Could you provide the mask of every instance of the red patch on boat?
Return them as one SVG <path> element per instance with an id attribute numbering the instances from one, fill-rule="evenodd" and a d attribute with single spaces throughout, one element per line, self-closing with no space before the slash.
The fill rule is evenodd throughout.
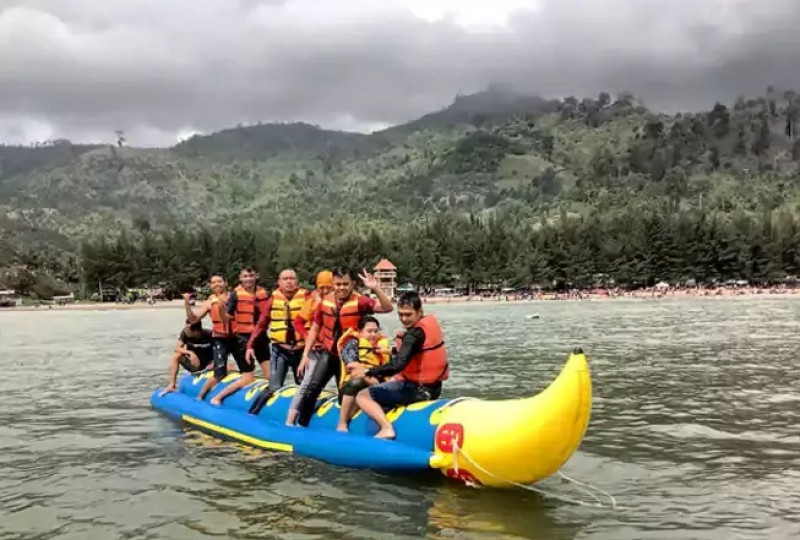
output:
<path id="1" fill-rule="evenodd" d="M 458 469 L 458 472 L 454 469 L 448 469 L 444 471 L 444 472 L 447 477 L 454 479 L 459 480 L 465 483 L 479 486 L 483 484 L 472 474 L 468 471 L 464 469 Z"/>
<path id="2" fill-rule="evenodd" d="M 435 443 L 437 448 L 441 451 L 447 453 L 453 453 L 454 441 L 461 449 L 464 444 L 464 429 L 463 424 L 449 423 L 441 426 L 439 430 L 436 433 Z"/>

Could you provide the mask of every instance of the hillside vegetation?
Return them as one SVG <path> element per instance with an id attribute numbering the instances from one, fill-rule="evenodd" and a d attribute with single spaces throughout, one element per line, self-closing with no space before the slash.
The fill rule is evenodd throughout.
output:
<path id="1" fill-rule="evenodd" d="M 238 264 L 257 263 L 267 277 L 286 264 L 296 266 L 306 279 L 319 267 L 342 263 L 371 266 L 380 256 L 388 256 L 400 266 L 401 278 L 420 284 L 590 285 L 601 278 L 636 286 L 662 279 L 751 279 L 769 281 L 800 272 L 799 234 L 800 198 L 800 138 L 796 135 L 800 97 L 768 88 L 764 95 L 712 107 L 711 111 L 673 115 L 655 114 L 630 94 L 549 100 L 494 88 L 478 94 L 458 97 L 451 106 L 406 124 L 368 135 L 325 130 L 302 123 L 244 126 L 192 138 L 167 150 L 59 143 L 36 148 L 0 147 L 0 268 L 0 284 L 42 296 L 99 282 L 126 288 L 164 283 L 173 292 L 202 281 L 212 269 L 233 273 Z"/>

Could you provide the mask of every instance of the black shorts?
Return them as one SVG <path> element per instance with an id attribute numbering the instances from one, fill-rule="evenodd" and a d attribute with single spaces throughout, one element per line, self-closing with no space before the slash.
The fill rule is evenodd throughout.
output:
<path id="1" fill-rule="evenodd" d="M 364 389 L 370 386 L 369 385 L 365 378 L 358 378 L 354 379 L 350 378 L 343 385 L 341 390 L 341 394 L 345 396 L 354 396 Z"/>
<path id="2" fill-rule="evenodd" d="M 270 361 L 270 343 L 268 338 L 266 332 L 262 332 L 254 341 L 254 350 L 258 364 L 261 364 L 266 361 Z M 246 349 L 250 338 L 250 334 L 237 334 L 235 338 L 237 351 L 233 354 L 241 354 L 243 359 L 246 353 Z"/>
<path id="3" fill-rule="evenodd" d="M 229 354 L 233 356 L 238 370 L 242 373 L 249 373 L 255 371 L 255 363 L 251 364 L 246 361 L 245 356 L 245 352 L 246 340 L 244 346 L 240 345 L 240 336 L 233 337 L 213 337 L 212 345 L 214 360 L 214 376 L 218 379 L 224 378 L 227 374 L 227 362 Z"/>
<path id="4" fill-rule="evenodd" d="M 213 360 L 213 355 L 205 355 L 203 356 L 197 355 L 199 362 L 199 366 L 194 366 L 191 361 L 189 355 L 185 354 L 180 357 L 179 363 L 184 369 L 191 373 L 196 373 L 205 370 L 208 366 L 212 364 Z"/>

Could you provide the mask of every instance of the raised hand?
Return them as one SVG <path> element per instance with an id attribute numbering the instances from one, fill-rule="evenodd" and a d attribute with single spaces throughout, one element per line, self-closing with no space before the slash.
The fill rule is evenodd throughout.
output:
<path id="1" fill-rule="evenodd" d="M 377 278 L 373 275 L 366 271 L 367 270 L 362 268 L 363 274 L 359 274 L 359 278 L 361 279 L 365 287 L 371 290 L 375 290 L 379 285 Z"/>

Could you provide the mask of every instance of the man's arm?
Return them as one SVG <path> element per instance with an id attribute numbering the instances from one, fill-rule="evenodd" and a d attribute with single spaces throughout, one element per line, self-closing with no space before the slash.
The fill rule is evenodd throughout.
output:
<path id="1" fill-rule="evenodd" d="M 304 341 L 308 339 L 307 338 L 308 333 L 306 327 L 306 321 L 301 315 L 297 315 L 293 322 L 293 326 L 295 330 L 295 334 L 301 337 Z"/>
<path id="2" fill-rule="evenodd" d="M 388 377 L 401 372 L 407 365 L 413 356 L 420 352 L 424 343 L 425 337 L 424 332 L 420 327 L 416 327 L 409 330 L 404 333 L 400 349 L 397 354 L 386 364 L 366 370 L 365 376 L 376 377 Z"/>
<path id="3" fill-rule="evenodd" d="M 261 313 L 250 337 L 246 349 L 253 349 L 256 338 L 260 336 L 261 332 L 265 332 L 271 321 L 272 298 L 269 298 L 266 303 L 265 308 Z"/>
<path id="4" fill-rule="evenodd" d="M 320 328 L 320 324 L 315 321 L 312 325 L 307 335 L 304 346 L 303 355 L 304 358 L 307 357 L 314 345 Z"/>
<path id="5" fill-rule="evenodd" d="M 373 308 L 374 312 L 379 313 L 388 313 L 393 311 L 393 306 L 391 300 L 380 287 L 375 287 L 372 291 L 377 295 L 379 305 Z"/>
<path id="6" fill-rule="evenodd" d="M 266 311 L 271 311 L 272 301 L 272 296 L 268 291 L 265 299 L 255 301 L 255 319 L 258 320 L 262 314 Z"/>
<path id="7" fill-rule="evenodd" d="M 186 293 L 184 296 L 184 304 L 186 316 L 187 320 L 193 323 L 200 321 L 210 310 L 211 302 L 208 300 L 205 301 L 197 312 L 193 311 L 192 307 L 190 306 L 189 301 L 190 294 Z"/>
<path id="8" fill-rule="evenodd" d="M 310 327 L 305 341 L 303 354 L 304 358 L 309 354 L 315 343 L 323 322 L 322 307 L 321 302 L 313 313 L 311 329 Z"/>
<path id="9" fill-rule="evenodd" d="M 224 309 L 220 309 L 220 315 L 224 323 L 226 324 L 235 318 L 235 313 L 238 303 L 238 297 L 235 290 L 228 293 L 227 301 Z"/>
<path id="10" fill-rule="evenodd" d="M 185 346 L 184 342 L 180 339 L 178 339 L 176 347 L 175 352 L 184 354 L 188 354 L 188 350 L 185 347 Z"/>
<path id="11" fill-rule="evenodd" d="M 363 270 L 363 274 L 358 275 L 365 286 L 373 292 L 374 292 L 378 299 L 379 306 L 373 308 L 373 311 L 377 313 L 388 313 L 394 310 L 391 300 L 379 286 L 380 285 L 376 277 L 365 270 Z"/>

